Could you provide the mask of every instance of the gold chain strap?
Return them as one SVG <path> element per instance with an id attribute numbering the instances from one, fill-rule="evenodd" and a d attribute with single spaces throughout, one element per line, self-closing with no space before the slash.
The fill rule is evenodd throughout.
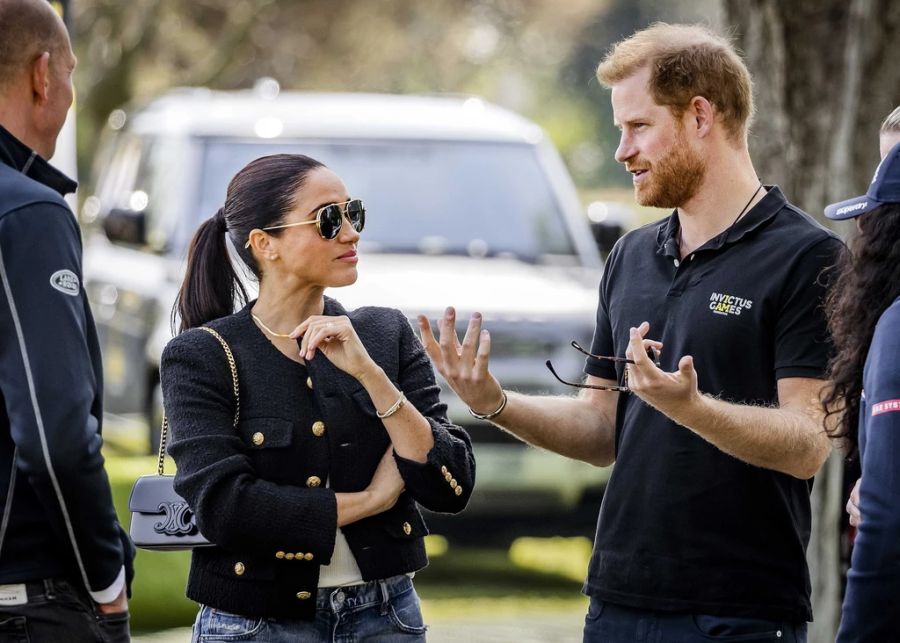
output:
<path id="1" fill-rule="evenodd" d="M 209 333 L 215 337 L 224 349 L 229 365 L 231 371 L 235 401 L 235 411 L 233 423 L 235 430 L 239 424 L 240 408 L 239 381 L 234 357 L 229 345 L 226 341 L 218 332 L 211 328 L 204 326 L 200 326 L 199 328 Z M 164 461 L 166 450 L 166 446 L 168 431 L 168 420 L 164 413 L 162 424 L 160 443 L 158 457 L 158 465 L 157 469 L 159 475 L 164 475 Z"/>

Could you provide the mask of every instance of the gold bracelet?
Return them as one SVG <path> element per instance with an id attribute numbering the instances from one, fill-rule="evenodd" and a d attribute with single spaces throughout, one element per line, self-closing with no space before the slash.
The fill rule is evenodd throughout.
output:
<path id="1" fill-rule="evenodd" d="M 468 409 L 470 414 L 477 419 L 484 420 L 488 420 L 500 414 L 506 407 L 508 399 L 506 392 L 501 389 L 502 399 L 500 405 L 495 411 L 485 414 L 479 414 L 470 408 Z"/>
<path id="2" fill-rule="evenodd" d="M 406 403 L 406 399 L 405 395 L 401 390 L 400 396 L 396 402 L 388 409 L 383 413 L 376 411 L 376 416 L 380 419 L 385 419 L 390 417 L 396 413 Z"/>

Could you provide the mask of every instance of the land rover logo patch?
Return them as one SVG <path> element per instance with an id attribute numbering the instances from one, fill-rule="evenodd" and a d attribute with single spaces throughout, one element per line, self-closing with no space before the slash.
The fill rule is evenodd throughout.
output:
<path id="1" fill-rule="evenodd" d="M 72 296 L 77 296 L 80 291 L 80 287 L 79 280 L 76 274 L 66 268 L 55 272 L 51 275 L 50 280 L 51 286 L 62 293 Z"/>

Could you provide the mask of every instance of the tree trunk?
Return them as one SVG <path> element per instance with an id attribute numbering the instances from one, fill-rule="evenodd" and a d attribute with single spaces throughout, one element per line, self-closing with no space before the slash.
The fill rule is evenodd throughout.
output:
<path id="1" fill-rule="evenodd" d="M 890 0 L 723 0 L 726 24 L 734 31 L 737 44 L 743 51 L 754 78 L 757 115 L 751 133 L 750 149 L 762 180 L 779 183 L 790 200 L 821 220 L 824 204 L 863 193 L 878 161 L 877 133 L 881 121 L 900 101 L 900 67 L 896 43 L 900 37 L 900 3 Z"/>
<path id="2" fill-rule="evenodd" d="M 761 180 L 781 185 L 789 199 L 824 223 L 822 211 L 825 204 L 864 193 L 878 160 L 878 129 L 881 121 L 900 101 L 900 67 L 896 43 L 900 40 L 900 3 L 890 0 L 723 0 L 725 23 L 732 29 L 754 78 L 757 115 L 751 132 L 750 149 Z M 833 642 L 840 615 L 841 585 L 837 526 L 842 519 L 842 458 L 835 453 L 817 477 L 813 492 L 813 527 L 808 556 L 812 575 L 814 622 L 810 630 L 809 643 Z"/>

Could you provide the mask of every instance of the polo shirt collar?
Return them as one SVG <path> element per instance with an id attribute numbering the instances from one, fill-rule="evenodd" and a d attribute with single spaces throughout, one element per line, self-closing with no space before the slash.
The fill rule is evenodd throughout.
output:
<path id="1" fill-rule="evenodd" d="M 747 234 L 757 229 L 770 221 L 781 209 L 787 205 L 787 201 L 779 187 L 775 185 L 764 185 L 767 192 L 761 200 L 732 226 L 703 244 L 698 250 L 719 250 L 727 243 L 737 243 Z M 675 258 L 679 258 L 678 238 L 680 227 L 677 208 L 670 216 L 660 222 L 657 232 L 657 254 Z"/>

